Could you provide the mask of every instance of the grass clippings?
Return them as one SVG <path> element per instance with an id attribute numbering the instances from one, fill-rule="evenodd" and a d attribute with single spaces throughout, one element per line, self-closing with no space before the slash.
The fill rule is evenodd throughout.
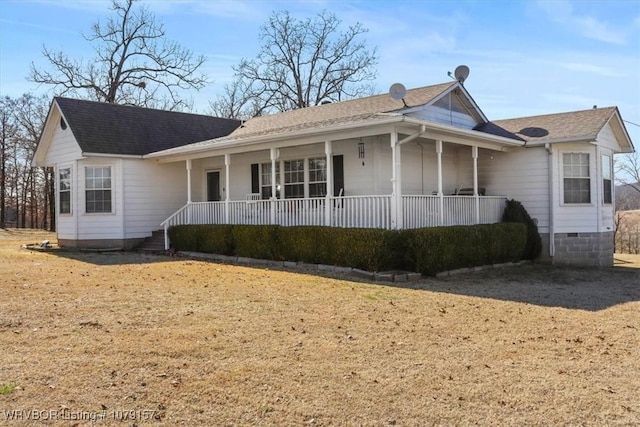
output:
<path id="1" fill-rule="evenodd" d="M 53 235 L 0 230 L 0 272 L 2 291 L 0 302 L 0 336 L 3 352 L 0 368 L 0 384 L 16 385 L 12 393 L 0 394 L 0 424 L 5 425 L 322 425 L 416 425 L 640 425 L 640 256 L 625 255 L 618 267 L 603 269 L 572 269 L 533 264 L 420 281 L 406 287 L 358 282 L 346 277 L 328 277 L 134 253 L 35 252 L 19 248 L 23 242 L 53 239 Z M 11 411 L 58 411 L 50 420 L 8 420 Z"/>

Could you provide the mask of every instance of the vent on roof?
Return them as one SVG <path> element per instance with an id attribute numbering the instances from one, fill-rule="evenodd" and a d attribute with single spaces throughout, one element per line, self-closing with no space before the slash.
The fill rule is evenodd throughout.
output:
<path id="1" fill-rule="evenodd" d="M 333 102 L 330 100 L 323 100 L 320 105 L 325 105 L 330 104 Z"/>
<path id="2" fill-rule="evenodd" d="M 67 125 L 63 117 L 61 117 L 60 120 L 60 126 L 62 130 L 66 130 L 67 129 Z"/>

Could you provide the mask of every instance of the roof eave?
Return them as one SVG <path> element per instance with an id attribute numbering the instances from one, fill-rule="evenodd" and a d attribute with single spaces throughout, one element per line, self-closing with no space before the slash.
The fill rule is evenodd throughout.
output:
<path id="1" fill-rule="evenodd" d="M 374 125 L 387 125 L 403 121 L 404 116 L 400 115 L 389 115 L 389 118 L 363 121 L 354 126 L 354 123 L 348 123 L 326 127 L 319 132 L 317 128 L 309 128 L 295 131 L 281 132 L 272 134 L 252 136 L 244 138 L 231 139 L 223 141 L 217 139 L 202 141 L 202 143 L 210 143 L 210 144 L 189 149 L 190 145 L 156 152 L 147 154 L 142 157 L 146 158 L 159 158 L 177 156 L 181 156 L 187 154 L 196 154 L 208 151 L 247 146 L 257 144 L 296 139 L 317 134 L 321 134 L 337 132 L 356 128 L 367 127 Z"/>
<path id="2" fill-rule="evenodd" d="M 45 133 L 49 132 L 51 122 L 54 109 L 55 106 L 62 115 L 61 110 L 57 104 L 55 97 L 51 102 L 48 113 L 37 143 L 31 162 L 31 167 L 38 167 L 49 166 L 44 163 L 44 158 L 46 154 L 49 144 L 44 144 L 43 141 Z"/>
<path id="3" fill-rule="evenodd" d="M 431 130 L 436 130 L 448 134 L 459 136 L 463 136 L 470 139 L 470 142 L 495 143 L 501 145 L 505 145 L 509 147 L 520 147 L 524 146 L 524 142 L 500 136 L 482 132 L 476 130 L 459 128 L 449 125 L 443 124 L 407 117 L 406 122 L 413 123 L 420 125 L 426 125 Z"/>
<path id="4" fill-rule="evenodd" d="M 607 123 L 611 122 L 611 120 L 615 117 L 624 140 L 628 143 L 626 148 L 621 146 L 621 153 L 635 153 L 635 148 L 627 129 L 625 124 L 617 107 L 615 107 L 615 110 L 611 117 Z"/>
<path id="5" fill-rule="evenodd" d="M 80 154 L 84 157 L 94 157 L 117 158 L 121 158 L 138 159 L 142 159 L 145 157 L 142 155 L 120 154 L 106 153 L 87 152 L 83 152 Z"/>
<path id="6" fill-rule="evenodd" d="M 571 137 L 559 138 L 554 138 L 532 141 L 526 141 L 524 145 L 526 147 L 534 147 L 545 146 L 546 144 L 569 143 L 596 143 L 596 137 L 590 135 L 588 136 Z"/>
<path id="7" fill-rule="evenodd" d="M 481 144 L 495 144 L 499 146 L 516 147 L 524 146 L 524 142 L 503 137 L 432 122 L 409 117 L 397 114 L 388 114 L 388 117 L 371 120 L 365 120 L 356 124 L 348 123 L 330 126 L 322 129 L 312 128 L 290 132 L 282 132 L 274 134 L 242 138 L 218 142 L 215 140 L 203 141 L 211 143 L 204 146 L 195 147 L 190 149 L 186 146 L 147 154 L 141 157 L 148 159 L 158 159 L 176 157 L 183 157 L 187 155 L 195 155 L 210 151 L 219 151 L 230 148 L 235 148 L 265 143 L 295 139 L 311 136 L 364 128 L 371 128 L 371 126 L 385 126 L 403 123 L 412 124 L 420 126 L 425 125 L 431 133 L 441 135 L 446 141 L 446 135 L 466 138 L 470 144 L 474 142 Z"/>

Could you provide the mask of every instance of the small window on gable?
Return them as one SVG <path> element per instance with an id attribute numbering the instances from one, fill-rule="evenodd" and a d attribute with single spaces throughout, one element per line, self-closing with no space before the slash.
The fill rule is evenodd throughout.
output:
<path id="1" fill-rule="evenodd" d="M 563 153 L 563 169 L 564 201 L 565 204 L 587 204 L 591 203 L 591 189 L 590 178 L 589 153 Z"/>
<path id="2" fill-rule="evenodd" d="M 66 130 L 67 129 L 67 125 L 66 122 L 62 116 L 60 119 L 60 126 L 62 130 Z"/>
<path id="3" fill-rule="evenodd" d="M 603 204 L 612 204 L 612 169 L 612 161 L 611 156 L 603 155 L 602 158 L 603 189 Z"/>

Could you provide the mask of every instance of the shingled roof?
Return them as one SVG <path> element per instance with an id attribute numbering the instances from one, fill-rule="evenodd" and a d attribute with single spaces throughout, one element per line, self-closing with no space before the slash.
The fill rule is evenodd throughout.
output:
<path id="1" fill-rule="evenodd" d="M 475 130 L 530 142 L 539 142 L 565 140 L 595 140 L 599 133 L 616 111 L 616 107 L 607 107 L 586 110 L 553 114 L 517 118 L 494 121 L 477 126 Z"/>
<path id="2" fill-rule="evenodd" d="M 97 102 L 57 97 L 53 100 L 59 107 L 83 152 L 91 153 L 127 155 L 141 155 L 185 145 L 204 140 L 226 136 L 239 126 L 241 122 L 237 120 L 218 118 L 209 116 Z"/>
<path id="3" fill-rule="evenodd" d="M 247 137 L 277 133 L 288 131 L 327 126 L 369 119 L 380 113 L 387 113 L 406 108 L 402 100 L 395 100 L 388 93 L 334 103 L 297 109 L 262 117 L 257 117 L 249 120 L 231 134 L 228 139 L 239 139 Z M 407 90 L 404 100 L 408 106 L 416 106 L 429 103 L 457 82 L 446 83 Z"/>

